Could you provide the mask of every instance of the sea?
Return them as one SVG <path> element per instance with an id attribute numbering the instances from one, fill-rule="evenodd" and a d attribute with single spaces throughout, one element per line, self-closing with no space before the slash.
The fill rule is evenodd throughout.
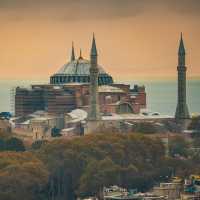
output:
<path id="1" fill-rule="evenodd" d="M 147 110 L 150 112 L 157 112 L 164 115 L 169 115 L 173 116 L 175 112 L 177 101 L 177 80 L 155 80 L 151 81 L 125 81 L 132 86 L 135 84 L 143 85 L 146 87 L 147 99 Z M 28 87 L 32 84 L 47 83 L 47 81 L 33 80 L 0 80 L 0 112 L 6 111 L 10 112 L 14 112 L 14 88 L 18 86 L 24 87 Z M 200 80 L 187 80 L 187 101 L 190 113 L 193 114 L 200 114 Z"/>

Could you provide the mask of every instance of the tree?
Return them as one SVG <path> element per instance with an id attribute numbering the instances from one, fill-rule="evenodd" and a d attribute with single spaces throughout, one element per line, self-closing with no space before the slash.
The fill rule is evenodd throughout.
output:
<path id="1" fill-rule="evenodd" d="M 139 171 L 137 167 L 132 164 L 131 164 L 126 167 L 121 168 L 120 175 L 120 179 L 121 183 L 123 186 L 123 187 L 131 189 L 135 188 L 135 186 L 136 184 L 138 187 L 138 183 L 136 183 L 136 181 L 138 174 Z M 135 184 L 134 186 L 134 182 Z"/>
<path id="2" fill-rule="evenodd" d="M 45 140 L 38 140 L 34 142 L 33 141 L 32 146 L 31 144 L 32 149 L 37 150 L 41 148 L 41 147 L 47 143 L 47 141 Z"/>
<path id="3" fill-rule="evenodd" d="M 0 138 L 0 151 L 6 150 L 5 149 L 5 144 L 4 140 Z"/>
<path id="4" fill-rule="evenodd" d="M 176 136 L 169 139 L 169 154 L 173 157 L 178 156 L 182 156 L 187 157 L 188 149 L 189 145 L 187 141 L 185 140 L 183 136 Z"/>
<path id="5" fill-rule="evenodd" d="M 6 150 L 11 151 L 25 151 L 25 147 L 23 143 L 20 139 L 13 137 L 11 138 L 7 140 L 6 139 L 6 144 L 5 146 Z"/>
<path id="6" fill-rule="evenodd" d="M 149 122 L 141 122 L 137 124 L 136 128 L 136 132 L 147 134 L 152 134 L 157 132 L 156 128 L 154 124 Z"/>
<path id="7" fill-rule="evenodd" d="M 28 152 L 0 152 L 0 197 L 9 200 L 38 200 L 57 199 L 76 200 L 78 195 L 83 197 L 91 195 L 101 196 L 103 186 L 117 185 L 131 189 L 137 188 L 140 191 L 147 191 L 155 184 L 169 179 L 172 174 L 183 177 L 193 173 L 200 173 L 200 159 L 188 156 L 188 144 L 182 136 L 178 136 L 171 138 L 169 142 L 170 154 L 172 157 L 165 157 L 165 151 L 164 146 L 160 140 L 152 137 L 139 134 L 108 134 L 103 134 L 87 135 L 83 137 L 79 137 L 69 140 L 59 139 L 49 142 L 44 145 L 41 141 L 35 142 L 33 145 L 32 153 Z M 23 144 L 21 140 L 11 138 L 0 140 L 1 146 L 8 143 L 9 150 L 17 151 L 22 150 Z M 186 156 L 183 160 L 182 156 Z M 181 156 L 177 157 L 177 154 Z"/>
<path id="8" fill-rule="evenodd" d="M 94 160 L 89 163 L 80 179 L 79 193 L 84 196 L 88 196 L 98 194 L 100 197 L 104 186 L 108 186 L 116 184 L 120 183 L 119 182 L 119 176 L 120 168 L 118 165 L 114 164 L 112 160 L 110 158 L 106 157 L 106 158 L 100 161 Z"/>
<path id="9" fill-rule="evenodd" d="M 161 160 L 164 159 L 164 147 L 160 140 L 133 134 L 126 135 L 122 134 L 101 134 L 89 135 L 82 137 L 77 137 L 71 140 L 67 140 L 59 139 L 49 143 L 40 148 L 36 155 L 47 165 L 51 176 L 49 185 L 51 186 L 50 193 L 55 198 L 74 199 L 76 195 L 86 196 L 94 194 L 95 195 L 99 195 L 103 186 L 109 186 L 115 184 L 123 185 L 129 187 L 133 187 L 141 189 L 149 189 L 154 182 L 154 178 L 159 175 L 159 169 L 161 166 Z"/>
<path id="10" fill-rule="evenodd" d="M 46 168 L 43 163 L 39 160 L 31 153 L 5 152 L 1 152 L 0 155 L 0 195 L 1 199 L 19 200 L 44 200 L 46 195 L 45 191 L 48 180 L 48 172 Z"/>
<path id="11" fill-rule="evenodd" d="M 196 148 L 200 148 L 200 137 L 195 137 L 193 140 L 193 146 Z"/>

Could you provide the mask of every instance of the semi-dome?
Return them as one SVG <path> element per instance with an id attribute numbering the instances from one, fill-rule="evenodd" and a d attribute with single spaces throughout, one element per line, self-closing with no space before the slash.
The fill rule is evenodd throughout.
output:
<path id="1" fill-rule="evenodd" d="M 90 66 L 90 61 L 82 58 L 82 56 L 81 56 L 77 59 L 71 59 L 71 61 L 63 65 L 59 70 L 59 71 L 52 76 L 50 78 L 50 83 L 52 84 L 56 84 L 75 83 L 89 83 L 90 81 L 90 70 L 89 72 Z M 99 70 L 99 74 L 98 81 L 99 85 L 105 85 L 112 84 L 113 82 L 113 78 L 108 74 L 105 71 L 99 64 L 98 66 Z"/>

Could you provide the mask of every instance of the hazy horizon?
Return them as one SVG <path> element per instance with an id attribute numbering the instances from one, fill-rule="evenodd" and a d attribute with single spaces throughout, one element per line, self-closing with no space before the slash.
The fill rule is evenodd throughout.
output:
<path id="1" fill-rule="evenodd" d="M 130 84 L 132 88 L 134 84 L 145 85 L 147 94 L 147 109 L 154 112 L 158 112 L 162 114 L 168 114 L 173 115 L 175 111 L 175 109 L 177 102 L 177 85 L 176 80 L 167 81 L 165 80 L 160 81 L 156 80 L 146 80 L 141 81 L 137 80 L 127 81 L 121 81 L 124 83 Z M 1 93 L 0 104 L 0 112 L 3 111 L 13 111 L 13 108 L 11 108 L 12 103 L 10 103 L 14 100 L 14 96 L 12 96 L 12 94 L 11 90 L 17 86 L 26 87 L 30 87 L 30 84 L 33 84 L 44 83 L 44 81 L 36 81 L 26 80 L 12 81 L 0 80 L 0 89 Z M 198 80 L 188 80 L 187 85 L 187 100 L 190 112 L 193 113 L 200 113 L 200 109 L 199 104 L 200 94 L 197 92 L 199 88 L 200 84 L 200 79 Z"/>

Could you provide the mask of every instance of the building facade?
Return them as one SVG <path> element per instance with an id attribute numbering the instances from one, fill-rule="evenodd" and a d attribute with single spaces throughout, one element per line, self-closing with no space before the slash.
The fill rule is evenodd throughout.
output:
<path id="1" fill-rule="evenodd" d="M 75 109 L 81 109 L 86 110 L 89 114 L 89 105 L 93 104 L 97 110 L 97 104 L 100 111 L 101 115 L 107 115 L 113 113 L 123 114 L 124 113 L 139 113 L 142 108 L 146 108 L 146 96 L 145 87 L 136 85 L 132 88 L 127 84 L 120 84 L 114 83 L 113 79 L 97 62 L 97 50 L 95 41 L 93 38 L 93 44 L 91 52 L 90 61 L 84 59 L 81 54 L 78 59 L 75 58 L 74 47 L 72 47 L 72 52 L 70 61 L 66 64 L 55 74 L 50 77 L 50 84 L 32 85 L 30 89 L 18 87 L 16 88 L 15 97 L 15 116 L 25 116 L 39 110 L 42 110 L 54 115 L 57 114 L 64 114 L 70 112 Z M 90 93 L 95 94 L 95 103 L 90 97 Z M 93 87 L 90 86 L 90 81 L 93 81 Z"/>

